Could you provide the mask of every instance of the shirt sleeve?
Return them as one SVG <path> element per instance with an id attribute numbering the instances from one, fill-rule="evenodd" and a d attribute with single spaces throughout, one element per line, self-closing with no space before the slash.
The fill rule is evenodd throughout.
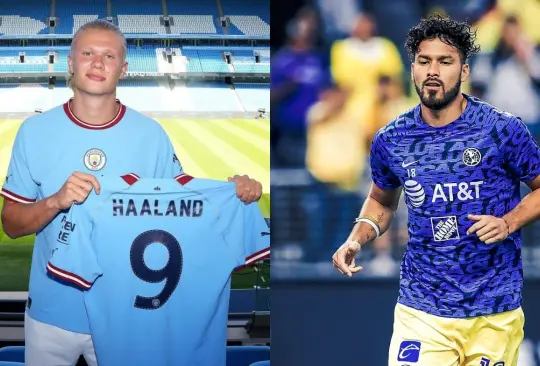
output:
<path id="1" fill-rule="evenodd" d="M 390 168 L 387 160 L 388 154 L 385 148 L 379 131 L 374 137 L 371 147 L 370 158 L 370 165 L 373 182 L 382 189 L 395 189 L 401 185 L 399 179 Z"/>
<path id="2" fill-rule="evenodd" d="M 32 177 L 29 165 L 27 151 L 27 145 L 25 134 L 25 124 L 23 123 L 19 129 L 15 138 L 10 161 L 5 181 L 1 191 L 0 195 L 9 200 L 20 203 L 35 203 L 38 193 L 38 186 Z"/>
<path id="3" fill-rule="evenodd" d="M 63 215 L 61 228 L 57 236 L 56 245 L 48 262 L 47 267 L 47 271 L 54 276 L 58 278 L 71 283 L 83 290 L 87 290 L 91 288 L 95 280 L 102 274 L 102 270 L 99 264 L 91 242 L 92 228 L 92 222 L 89 216 L 86 212 L 84 205 L 74 205 L 67 214 Z"/>
<path id="4" fill-rule="evenodd" d="M 226 237 L 228 241 L 234 249 L 235 260 L 238 268 L 251 265 L 266 259 L 270 258 L 270 229 L 269 220 L 265 220 L 257 204 L 253 203 L 246 205 L 239 202 L 237 214 L 230 222 L 228 231 Z"/>
<path id="5" fill-rule="evenodd" d="M 537 143 L 521 119 L 516 117 L 510 119 L 500 123 L 501 128 L 500 133 L 504 138 L 502 148 L 503 154 L 506 158 L 506 162 L 509 169 L 512 174 L 519 178 L 519 180 L 526 183 L 531 181 L 540 175 L 540 150 Z"/>
<path id="6" fill-rule="evenodd" d="M 342 40 L 337 40 L 331 45 L 330 50 L 330 68 L 332 77 L 335 81 L 340 87 L 344 87 L 349 84 L 350 76 L 346 74 L 347 68 L 342 65 L 347 62 L 347 57 L 343 55 L 344 41 Z"/>
<path id="7" fill-rule="evenodd" d="M 391 40 L 385 39 L 380 39 L 384 46 L 384 56 L 380 65 L 381 68 L 380 73 L 382 75 L 386 75 L 392 77 L 401 77 L 403 72 L 403 68 L 404 68 L 400 53 L 397 48 Z"/>
<path id="8" fill-rule="evenodd" d="M 184 173 L 183 168 L 179 159 L 175 151 L 171 141 L 168 135 L 165 130 L 161 130 L 161 141 L 159 146 L 160 150 L 158 156 L 157 169 L 155 178 L 173 178 L 183 173 Z"/>
<path id="9" fill-rule="evenodd" d="M 272 67 L 272 71 L 270 75 L 270 81 L 271 87 L 275 88 L 280 86 L 284 83 L 293 78 L 286 72 L 294 67 L 292 60 L 287 57 L 283 57 L 282 53 L 278 53 L 275 57 L 274 63 Z"/>

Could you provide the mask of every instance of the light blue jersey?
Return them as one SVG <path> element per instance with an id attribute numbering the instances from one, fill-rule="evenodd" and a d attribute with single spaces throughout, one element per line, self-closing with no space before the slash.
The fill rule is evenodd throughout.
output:
<path id="1" fill-rule="evenodd" d="M 193 178 L 184 174 L 174 179 L 140 179 L 134 173 L 121 177 L 99 179 L 103 191 L 98 195 L 92 193 L 83 205 L 74 205 L 69 212 L 61 216 L 62 227 L 57 233 L 57 248 L 53 253 L 47 268 L 51 274 L 60 277 L 85 291 L 85 301 L 99 366 L 155 365 L 225 366 L 226 336 L 230 291 L 231 272 L 236 268 L 255 263 L 270 256 L 270 231 L 256 203 L 246 205 L 237 198 L 235 183 Z"/>
<path id="2" fill-rule="evenodd" d="M 118 176 L 128 171 L 137 171 L 142 177 L 171 178 L 183 172 L 169 139 L 162 127 L 155 121 L 119 103 L 119 111 L 115 118 L 108 123 L 98 127 L 86 124 L 73 115 L 69 103 L 31 117 L 24 121 L 17 134 L 7 175 L 1 194 L 6 199 L 22 203 L 32 203 L 50 196 L 60 190 L 65 181 L 76 171 L 92 174 L 98 177 L 103 175 Z M 64 226 L 61 213 L 36 235 L 33 253 L 29 287 L 28 312 L 33 319 L 71 331 L 83 333 L 90 332 L 81 291 L 61 283 L 46 274 L 46 264 L 57 243 L 58 232 Z"/>

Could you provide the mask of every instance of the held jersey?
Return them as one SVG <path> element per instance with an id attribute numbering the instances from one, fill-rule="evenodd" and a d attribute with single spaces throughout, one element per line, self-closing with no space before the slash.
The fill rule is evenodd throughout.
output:
<path id="1" fill-rule="evenodd" d="M 66 280 L 85 291 L 85 301 L 98 362 L 100 366 L 155 365 L 225 366 L 226 336 L 229 304 L 231 272 L 236 268 L 262 260 L 269 256 L 270 230 L 256 203 L 246 205 L 237 198 L 235 183 L 193 178 L 186 175 L 173 179 L 139 179 L 134 173 L 118 178 L 100 179 L 102 191 L 99 195 L 92 193 L 83 205 L 74 205 L 68 214 L 62 216 L 63 227 L 57 234 L 57 246 L 47 267 L 48 272 Z"/>
<path id="2" fill-rule="evenodd" d="M 6 178 L 0 194 L 6 199 L 21 203 L 32 203 L 48 197 L 59 191 L 68 178 L 76 171 L 98 176 L 105 175 L 119 176 L 127 171 L 137 171 L 141 176 L 157 178 L 171 178 L 183 172 L 169 139 L 162 127 L 155 121 L 123 105 L 118 100 L 118 113 L 110 122 L 100 126 L 93 126 L 82 121 L 73 114 L 69 102 L 45 112 L 26 119 L 19 129 L 14 142 L 13 151 Z M 71 331 L 88 334 L 89 328 L 81 292 L 47 276 L 45 268 L 51 252 L 55 248 L 58 232 L 63 225 L 61 219 L 63 215 L 57 215 L 52 221 L 36 234 L 33 252 L 29 286 L 28 313 L 33 319 Z"/>
<path id="3" fill-rule="evenodd" d="M 501 217 L 513 209 L 520 201 L 520 182 L 530 182 L 540 174 L 540 150 L 521 120 L 474 97 L 466 95 L 467 103 L 465 110 L 457 120 L 443 127 L 431 127 L 422 120 L 419 106 L 398 117 L 377 133 L 372 144 L 371 165 L 374 183 L 384 190 L 402 186 L 408 210 L 408 225 L 409 241 L 401 265 L 399 303 L 436 315 L 455 318 L 481 316 L 515 309 L 521 305 L 523 278 L 521 255 L 522 238 L 518 230 L 502 242 L 487 244 L 480 241 L 476 233 L 467 236 L 467 231 L 475 222 L 468 218 L 469 214 Z"/>

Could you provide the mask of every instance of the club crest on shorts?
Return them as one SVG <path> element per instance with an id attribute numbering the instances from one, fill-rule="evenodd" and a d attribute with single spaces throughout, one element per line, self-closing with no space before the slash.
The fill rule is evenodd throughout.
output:
<path id="1" fill-rule="evenodd" d="M 89 170 L 96 171 L 102 170 L 106 163 L 106 155 L 102 150 L 98 149 L 91 149 L 86 152 L 84 156 L 84 164 Z"/>
<path id="2" fill-rule="evenodd" d="M 404 362 L 409 362 L 414 363 L 418 362 L 420 354 L 421 346 L 421 341 L 412 341 L 402 341 L 400 345 L 397 357 L 397 361 Z"/>
<path id="3" fill-rule="evenodd" d="M 504 361 L 500 361 L 492 365 L 491 365 L 491 361 L 490 359 L 486 357 L 482 357 L 480 361 L 480 366 L 501 366 L 505 366 L 505 362 Z"/>
<path id="4" fill-rule="evenodd" d="M 465 165 L 472 167 L 478 165 L 480 162 L 482 157 L 480 152 L 478 149 L 474 148 L 468 148 L 464 150 L 462 159 Z"/>

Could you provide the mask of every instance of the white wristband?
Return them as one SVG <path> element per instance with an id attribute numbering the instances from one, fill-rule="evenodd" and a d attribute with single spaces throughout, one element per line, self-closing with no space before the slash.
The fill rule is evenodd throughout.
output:
<path id="1" fill-rule="evenodd" d="M 378 226 L 372 221 L 366 218 L 358 218 L 354 221 L 357 223 L 362 222 L 364 222 L 372 226 L 376 233 L 376 237 L 378 237 L 380 236 L 380 232 Z"/>

